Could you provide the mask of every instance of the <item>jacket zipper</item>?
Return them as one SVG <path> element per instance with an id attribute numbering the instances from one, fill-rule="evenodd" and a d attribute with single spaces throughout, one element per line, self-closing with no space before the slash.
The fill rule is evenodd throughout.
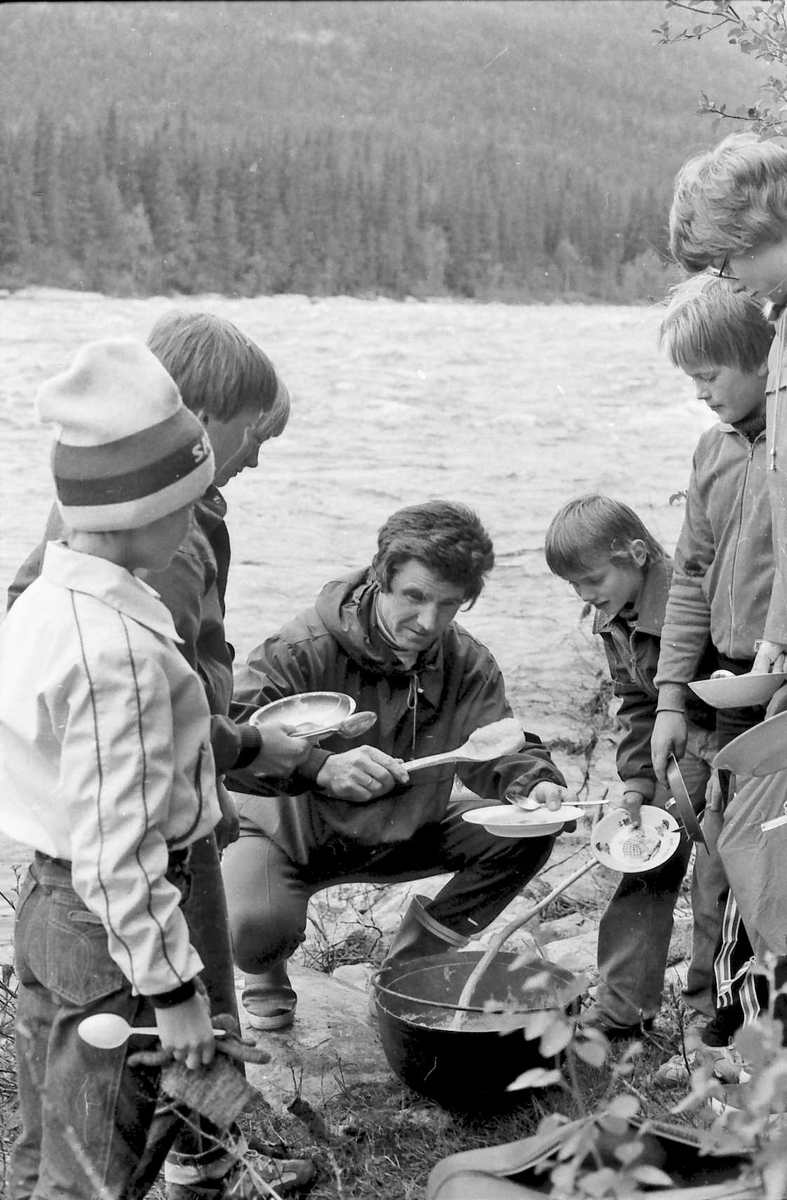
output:
<path id="1" fill-rule="evenodd" d="M 775 396 L 773 421 L 769 422 L 770 428 L 771 444 L 768 455 L 768 470 L 776 471 L 776 459 L 777 453 L 776 438 L 779 421 L 779 412 L 781 401 L 782 373 L 782 366 L 784 359 L 785 342 L 787 335 L 787 314 L 783 313 L 779 319 L 777 339 L 778 343 L 778 354 L 775 381 Z"/>
<path id="2" fill-rule="evenodd" d="M 740 493 L 738 529 L 735 539 L 735 545 L 730 576 L 729 593 L 728 597 L 730 617 L 728 632 L 729 646 L 733 646 L 733 636 L 735 624 L 735 610 L 734 605 L 736 569 L 740 538 L 743 522 L 746 488 L 756 444 L 760 437 L 765 436 L 761 433 L 752 441 L 748 443 L 747 459 L 743 482 Z"/>

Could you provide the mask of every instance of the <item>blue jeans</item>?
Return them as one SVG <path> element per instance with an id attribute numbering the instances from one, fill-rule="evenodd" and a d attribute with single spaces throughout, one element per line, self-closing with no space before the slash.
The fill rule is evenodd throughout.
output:
<path id="1" fill-rule="evenodd" d="M 155 1110 L 159 1076 L 158 1068 L 128 1068 L 126 1045 L 107 1051 L 91 1047 L 78 1036 L 77 1027 L 82 1018 L 98 1012 L 116 1013 L 132 1024 L 150 1024 L 154 1018 L 145 998 L 132 995 L 131 985 L 108 954 L 106 930 L 98 917 L 87 909 L 72 887 L 69 866 L 37 856 L 20 892 L 15 924 L 15 959 L 19 985 L 16 1022 L 18 1089 L 22 1129 L 11 1153 L 9 1200 L 117 1200 L 130 1180 L 145 1147 L 147 1131 Z"/>
<path id="2" fill-rule="evenodd" d="M 689 861 L 691 845 L 683 833 L 677 852 L 661 867 L 641 875 L 624 875 L 600 920 L 597 957 L 600 980 L 595 998 L 600 1016 L 612 1026 L 629 1026 L 654 1016 L 660 1009 L 664 978 L 673 925 L 674 908 Z M 689 1005 L 704 1016 L 714 1016 L 713 963 L 723 917 L 724 898 L 729 885 L 715 847 L 721 823 L 719 814 L 708 812 L 703 816 L 703 832 L 710 850 L 697 846 L 692 886 L 693 930 L 692 955 L 684 997 Z M 709 765 L 718 744 L 713 735 L 692 729 L 689 747 L 679 766 L 696 812 L 702 811 L 711 770 Z M 662 808 L 668 796 L 660 787 L 652 803 Z"/>

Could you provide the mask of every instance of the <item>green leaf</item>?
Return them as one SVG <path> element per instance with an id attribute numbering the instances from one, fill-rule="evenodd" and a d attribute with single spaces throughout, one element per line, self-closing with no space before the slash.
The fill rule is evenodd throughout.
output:
<path id="1" fill-rule="evenodd" d="M 550 1010 L 542 1010 L 529 1014 L 526 1018 L 524 1024 L 524 1034 L 526 1040 L 533 1040 L 542 1036 L 551 1026 L 557 1020 L 562 1022 L 562 1016 Z"/>
<path id="2" fill-rule="evenodd" d="M 615 1147 L 614 1152 L 615 1157 L 624 1165 L 629 1166 L 642 1156 L 644 1150 L 644 1146 L 642 1142 L 636 1138 L 621 1143 Z"/>
<path id="3" fill-rule="evenodd" d="M 576 1039 L 573 1044 L 572 1048 L 578 1057 L 592 1066 L 597 1067 L 603 1066 L 608 1054 L 608 1047 L 595 1041 L 587 1040 L 580 1040 Z"/>
<path id="4" fill-rule="evenodd" d="M 530 1069 L 521 1074 L 507 1086 L 506 1091 L 514 1091 L 529 1088 L 535 1088 L 551 1086 L 562 1082 L 562 1073 L 556 1069 L 547 1069 L 539 1067 Z"/>
<path id="5" fill-rule="evenodd" d="M 631 1169 L 630 1173 L 638 1182 L 658 1187 L 669 1187 L 674 1186 L 674 1181 L 668 1174 L 656 1167 L 646 1164 L 642 1164 Z"/>
<path id="6" fill-rule="evenodd" d="M 607 1107 L 606 1112 L 611 1115 L 627 1119 L 633 1118 L 638 1114 L 640 1107 L 640 1103 L 635 1097 L 627 1095 L 621 1095 L 613 1098 Z"/>
<path id="7" fill-rule="evenodd" d="M 539 1051 L 543 1057 L 550 1058 L 559 1053 L 571 1042 L 574 1032 L 572 1026 L 563 1020 L 559 1022 L 555 1021 L 552 1025 L 543 1035 L 539 1044 Z"/>

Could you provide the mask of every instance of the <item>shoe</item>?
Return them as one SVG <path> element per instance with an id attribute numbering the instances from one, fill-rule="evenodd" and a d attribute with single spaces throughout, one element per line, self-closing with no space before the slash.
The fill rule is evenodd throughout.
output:
<path id="1" fill-rule="evenodd" d="M 656 1081 L 670 1086 L 689 1084 L 692 1075 L 711 1064 L 714 1077 L 724 1084 L 735 1084 L 746 1081 L 750 1076 L 740 1055 L 731 1047 L 710 1047 L 700 1045 L 697 1049 L 675 1054 L 658 1068 L 654 1075 Z"/>
<path id="2" fill-rule="evenodd" d="M 611 1042 L 627 1040 L 639 1040 L 653 1029 L 653 1017 L 643 1018 L 636 1023 L 622 1026 L 610 1022 L 600 1011 L 597 1007 L 593 1006 L 581 1018 L 579 1024 L 580 1031 L 585 1031 L 591 1029 L 600 1033 Z"/>
<path id="3" fill-rule="evenodd" d="M 242 999 L 248 1025 L 254 1030 L 263 1031 L 272 1031 L 287 1028 L 293 1024 L 297 1002 L 297 996 L 290 983 L 285 961 L 281 961 L 267 971 L 257 975 L 246 975 Z"/>
<path id="4" fill-rule="evenodd" d="M 298 1191 L 310 1183 L 315 1173 L 315 1166 L 311 1159 L 277 1159 L 247 1151 L 228 1173 L 217 1179 L 196 1180 L 189 1183 L 166 1183 L 166 1200 L 257 1200 L 271 1195 L 270 1188 L 283 1195 Z"/>

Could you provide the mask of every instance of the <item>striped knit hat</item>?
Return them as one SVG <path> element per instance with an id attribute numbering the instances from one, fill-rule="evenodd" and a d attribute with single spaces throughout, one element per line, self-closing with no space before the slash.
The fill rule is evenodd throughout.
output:
<path id="1" fill-rule="evenodd" d="M 97 341 L 82 347 L 69 369 L 42 384 L 35 402 L 40 419 L 57 426 L 51 461 L 59 507 L 68 528 L 86 531 L 110 531 L 140 527 L 161 518 L 198 499 L 212 483 L 215 466 L 211 446 L 202 424 L 183 404 L 178 387 L 156 357 L 142 342 L 130 338 Z"/>

